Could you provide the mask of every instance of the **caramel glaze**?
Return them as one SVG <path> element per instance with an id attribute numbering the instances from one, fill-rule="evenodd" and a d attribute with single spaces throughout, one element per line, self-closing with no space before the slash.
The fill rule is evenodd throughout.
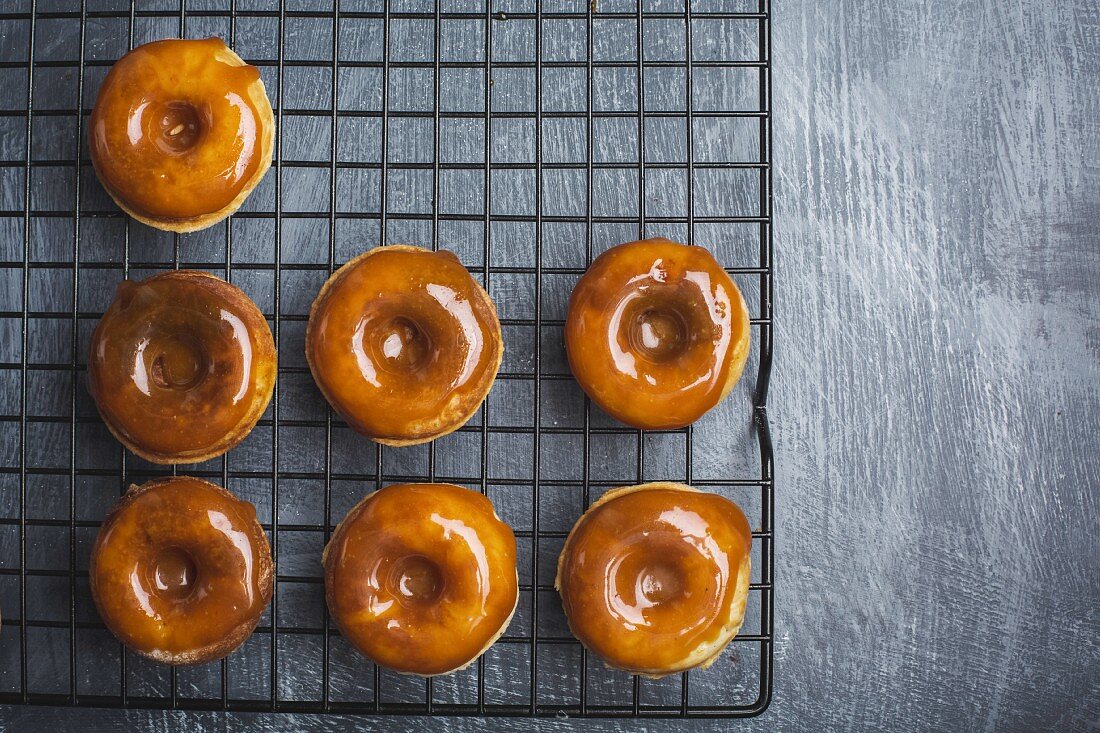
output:
<path id="1" fill-rule="evenodd" d="M 88 367 L 89 389 L 106 424 L 120 441 L 140 456 L 156 463 L 198 462 L 222 454 L 246 437 L 270 401 L 276 373 L 276 358 L 273 340 L 265 319 L 248 297 L 233 285 L 203 272 L 182 270 L 163 273 L 139 282 L 120 282 L 114 300 L 92 334 Z"/>
<path id="2" fill-rule="evenodd" d="M 500 327 L 492 301 L 452 253 L 398 245 L 372 249 L 341 267 L 325 285 L 312 307 L 306 337 L 306 355 L 315 381 L 331 405 L 355 430 L 387 445 L 407 445 L 426 442 L 457 429 L 473 415 L 490 389 L 503 355 Z"/>
<path id="3" fill-rule="evenodd" d="M 598 256 L 579 281 L 570 298 L 565 334 L 568 361 L 579 384 L 603 410 L 624 423 L 643 429 L 672 429 L 692 423 L 726 396 L 740 377 L 749 351 L 749 319 L 744 300 L 729 276 L 706 249 L 655 238 L 619 245 Z"/>
<path id="4" fill-rule="evenodd" d="M 91 552 L 90 587 L 97 608 L 107 628 L 131 649 L 156 661 L 173 664 L 194 664 L 221 658 L 240 645 L 254 629 L 272 594 L 272 563 L 267 539 L 251 504 L 216 485 L 192 477 L 168 477 L 131 487 L 105 519 Z"/>
<path id="5" fill-rule="evenodd" d="M 736 634 L 743 620 L 749 581 L 751 532 L 743 512 L 728 499 L 678 484 L 654 483 L 613 490 L 596 502 L 571 530 L 559 559 L 556 584 L 573 634 L 610 666 L 654 677 L 710 664 Z"/>
<path id="6" fill-rule="evenodd" d="M 498 518 L 490 501 L 480 493 L 449 484 L 406 484 L 388 486 L 372 494 L 352 509 L 337 528 L 323 555 L 327 606 L 342 634 L 367 657 L 398 672 L 427 676 L 450 673 L 466 666 L 486 650 L 506 628 L 516 606 L 518 595 L 515 539 L 511 529 Z"/>
<path id="7" fill-rule="evenodd" d="M 216 219 L 197 222 L 204 227 L 235 209 L 270 165 L 273 115 L 257 68 L 245 64 L 218 37 L 201 40 L 162 40 L 137 47 L 114 64 L 101 86 L 89 125 L 90 156 L 102 184 L 122 207 L 147 223 L 188 221 L 221 213 Z M 192 227 L 168 227 L 184 232 Z"/>

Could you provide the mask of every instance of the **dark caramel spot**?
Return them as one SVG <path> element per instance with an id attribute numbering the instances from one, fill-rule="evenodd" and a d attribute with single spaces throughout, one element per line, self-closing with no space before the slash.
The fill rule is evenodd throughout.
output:
<path id="1" fill-rule="evenodd" d="M 189 553 L 179 547 L 169 547 L 160 551 L 153 560 L 151 567 L 152 588 L 157 595 L 170 600 L 182 600 L 190 596 L 197 586 L 197 570 L 193 559 Z"/>
<path id="2" fill-rule="evenodd" d="M 116 301 L 122 310 L 128 309 L 134 300 L 138 286 L 135 282 L 128 280 L 123 280 L 116 286 Z"/>
<path id="3" fill-rule="evenodd" d="M 680 312 L 672 308 L 654 307 L 641 311 L 630 325 L 629 339 L 632 346 L 640 355 L 654 362 L 663 362 L 674 358 L 682 353 L 688 341 L 688 325 Z"/>
<path id="4" fill-rule="evenodd" d="M 682 595 L 684 582 L 680 571 L 672 565 L 658 562 L 643 569 L 638 578 L 637 586 L 641 596 L 652 605 L 656 605 L 670 601 Z"/>
<path id="5" fill-rule="evenodd" d="M 379 361 L 389 372 L 414 372 L 426 365 L 431 361 L 432 342 L 426 332 L 412 319 L 403 316 L 399 316 L 392 319 L 374 334 Z"/>
<path id="6" fill-rule="evenodd" d="M 155 139 L 159 147 L 167 153 L 182 154 L 191 150 L 201 139 L 206 127 L 203 116 L 197 108 L 188 102 L 171 102 L 164 105 L 156 121 Z"/>
<path id="7" fill-rule="evenodd" d="M 443 578 L 439 566 L 424 556 L 416 555 L 400 559 L 394 564 L 390 579 L 392 593 L 402 601 L 418 604 L 430 604 L 438 598 L 443 588 Z"/>
<path id="8" fill-rule="evenodd" d="M 188 390 L 198 385 L 209 370 L 208 358 L 202 344 L 190 336 L 181 335 L 167 338 L 159 344 L 159 348 L 155 350 L 150 367 L 150 378 L 160 389 Z"/>

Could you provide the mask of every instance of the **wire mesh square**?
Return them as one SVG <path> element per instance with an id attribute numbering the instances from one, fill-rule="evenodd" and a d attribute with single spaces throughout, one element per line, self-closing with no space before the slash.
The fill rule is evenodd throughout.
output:
<path id="1" fill-rule="evenodd" d="M 656 716 L 742 716 L 760 713 L 769 702 L 772 682 L 772 456 L 765 406 L 771 351 L 770 7 L 767 0 L 428 1 L 320 0 L 153 0 L 18 1 L 0 13 L 0 395 L 0 702 L 137 707 L 482 715 Z M 397 241 L 453 250 L 494 296 L 506 344 L 500 376 L 486 403 L 464 428 L 427 446 L 382 448 L 356 435 L 324 404 L 302 354 L 310 302 L 333 269 L 370 246 Z M 652 480 L 682 481 L 723 494 L 742 506 L 754 530 L 752 584 L 742 633 L 711 668 L 651 681 L 608 669 L 573 638 L 552 585 L 556 560 L 569 529 L 592 501 L 614 486 Z M 520 597 L 511 627 L 480 661 L 456 675 L 428 680 L 394 674 L 365 660 L 335 631 L 325 610 L 319 555 L 334 526 L 363 495 L 389 482 L 446 480 L 484 492 L 516 532 Z M 267 316 L 279 349 L 279 378 L 273 402 L 249 437 L 223 457 L 170 470 L 125 453 L 100 421 L 85 384 L 88 337 L 121 281 L 182 267 L 205 270 L 241 286 Z M 261 73 L 276 112 L 278 135 L 273 168 L 233 218 L 184 237 L 137 225 L 120 212 L 95 179 L 85 142 L 89 111 L 110 65 L 132 47 L 160 38 L 220 36 Z M 643 432 L 618 424 L 587 400 L 570 376 L 562 341 L 569 292 L 592 259 L 612 245 L 646 235 L 706 244 L 736 280 L 750 306 L 754 343 L 745 374 L 732 397 L 687 429 Z M 254 503 L 277 562 L 275 599 L 244 646 L 220 662 L 184 668 L 158 666 L 123 649 L 98 619 L 88 586 L 89 551 L 105 513 L 126 487 L 173 471 L 202 476 Z"/>

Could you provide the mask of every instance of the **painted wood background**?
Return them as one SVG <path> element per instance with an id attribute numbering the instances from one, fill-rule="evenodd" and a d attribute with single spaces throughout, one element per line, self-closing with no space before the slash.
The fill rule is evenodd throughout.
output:
<path id="1" fill-rule="evenodd" d="M 769 410 L 777 443 L 776 689 L 771 707 L 761 718 L 719 724 L 693 723 L 691 729 L 786 730 L 1086 731 L 1100 728 L 1100 123 L 1100 6 L 1093 2 L 777 0 L 773 27 L 775 68 L 776 364 Z M 16 731 L 61 729 L 234 731 L 527 729 L 532 721 L 479 721 L 44 709 L 0 708 L 0 729 Z M 661 731 L 687 727 L 665 722 L 579 722 L 541 721 L 546 730 Z"/>

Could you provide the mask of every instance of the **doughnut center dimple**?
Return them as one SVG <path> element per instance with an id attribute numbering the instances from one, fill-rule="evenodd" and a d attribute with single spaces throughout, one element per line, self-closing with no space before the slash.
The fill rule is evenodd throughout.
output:
<path id="1" fill-rule="evenodd" d="M 197 144 L 202 135 L 203 129 L 202 117 L 198 109 L 186 102 L 172 102 L 164 106 L 157 121 L 158 141 L 167 152 L 182 153 L 187 152 Z"/>
<path id="2" fill-rule="evenodd" d="M 159 345 L 159 349 L 154 351 L 149 370 L 151 381 L 162 389 L 186 390 L 194 387 L 202 380 L 208 370 L 208 363 L 205 351 L 199 342 L 190 336 L 175 336 L 164 340 Z"/>
<path id="3" fill-rule="evenodd" d="M 681 314 L 675 309 L 652 307 L 643 310 L 637 315 L 630 327 L 630 339 L 632 347 L 643 356 L 652 361 L 661 362 L 673 358 L 682 352 L 688 342 L 688 331 L 687 324 Z"/>
<path id="4" fill-rule="evenodd" d="M 440 568 L 432 561 L 422 555 L 414 555 L 403 558 L 396 562 L 390 576 L 391 592 L 403 601 L 416 604 L 426 604 L 434 602 L 442 592 L 443 580 Z"/>
<path id="5" fill-rule="evenodd" d="M 375 333 L 376 351 L 384 368 L 392 372 L 409 372 L 418 370 L 430 361 L 432 344 L 430 338 L 414 320 L 403 316 L 399 316 L 390 320 Z"/>
<path id="6" fill-rule="evenodd" d="M 658 562 L 643 567 L 638 576 L 636 586 L 639 597 L 644 599 L 651 605 L 658 605 L 674 599 L 682 595 L 684 591 L 682 573 L 670 563 Z"/>
<path id="7" fill-rule="evenodd" d="M 189 553 L 179 547 L 170 547 L 162 550 L 155 556 L 151 569 L 152 586 L 156 594 L 169 600 L 184 600 L 196 589 L 197 570 L 193 559 Z"/>

